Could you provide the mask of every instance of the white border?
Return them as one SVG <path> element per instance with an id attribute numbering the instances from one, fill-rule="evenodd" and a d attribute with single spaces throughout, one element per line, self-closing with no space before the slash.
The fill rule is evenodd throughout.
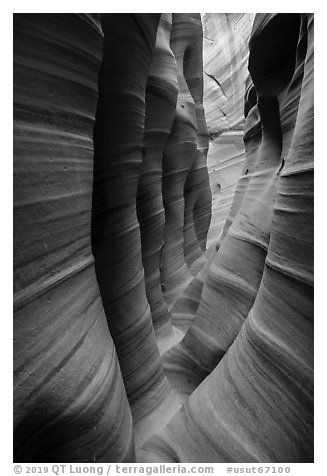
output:
<path id="1" fill-rule="evenodd" d="M 186 12 L 202 10 L 208 12 L 220 10 L 232 13 L 241 12 L 315 12 L 315 160 L 316 164 L 315 183 L 315 378 L 315 464 L 291 464 L 291 475 L 322 475 L 327 473 L 324 463 L 327 452 L 326 441 L 327 424 L 325 407 L 327 396 L 326 386 L 327 338 L 326 325 L 327 313 L 324 298 L 326 294 L 327 274 L 326 252 L 327 240 L 326 211 L 327 195 L 327 155 L 325 151 L 325 144 L 327 133 L 324 129 L 326 122 L 324 117 L 327 110 L 326 99 L 327 75 L 325 70 L 327 59 L 326 47 L 327 13 L 322 1 L 296 2 L 277 1 L 272 2 L 244 1 L 221 2 L 217 1 L 192 1 L 138 2 L 70 1 L 58 0 L 54 2 L 28 1 L 14 1 L 2 7 L 1 46 L 1 146 L 1 158 L 3 183 L 1 189 L 1 250 L 2 254 L 1 279 L 1 354 L 0 358 L 1 366 L 1 414 L 0 467 L 6 476 L 13 474 L 12 455 L 12 416 L 13 412 L 12 397 L 12 238 L 12 105 L 12 13 L 17 12 L 35 13 L 40 12 L 128 12 L 136 9 L 140 12 L 165 11 Z M 229 465 L 217 465 L 217 474 L 226 474 L 225 468 Z"/>

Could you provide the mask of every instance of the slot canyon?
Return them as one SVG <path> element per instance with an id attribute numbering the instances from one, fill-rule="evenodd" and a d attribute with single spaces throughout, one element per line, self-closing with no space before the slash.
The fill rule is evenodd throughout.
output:
<path id="1" fill-rule="evenodd" d="M 14 191 L 14 416 L 14 461 L 28 463 L 66 462 L 189 463 L 313 463 L 313 290 L 314 186 L 313 145 L 314 15 L 305 13 L 253 14 L 194 13 L 14 14 Z"/>

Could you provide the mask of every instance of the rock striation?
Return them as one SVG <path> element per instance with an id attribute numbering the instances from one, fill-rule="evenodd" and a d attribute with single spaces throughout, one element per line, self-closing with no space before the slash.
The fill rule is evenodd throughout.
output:
<path id="1" fill-rule="evenodd" d="M 169 393 L 169 386 L 163 371 L 155 338 L 150 309 L 146 294 L 142 260 L 140 231 L 136 210 L 136 202 L 138 182 L 141 171 L 144 129 L 146 85 L 150 71 L 160 15 L 104 14 L 101 21 L 104 34 L 103 57 L 99 73 L 99 91 L 94 130 L 94 168 L 92 214 L 92 247 L 97 278 L 110 332 L 114 340 L 127 393 L 135 422 L 154 406 L 153 392 L 163 398 Z M 148 403 L 146 407 L 143 402 L 144 394 L 148 394 Z"/>
<path id="2" fill-rule="evenodd" d="M 187 402 L 166 428 L 152 438 L 144 447 L 147 461 L 196 462 L 313 462 L 313 321 L 313 87 L 313 16 L 296 14 L 264 15 L 256 15 L 250 42 L 249 68 L 258 98 L 256 104 L 261 124 L 261 141 L 256 153 L 255 165 L 238 210 L 211 265 L 204 287 L 198 311 L 191 327 L 180 344 L 170 351 L 170 361 L 176 364 L 175 374 L 189 373 L 200 381 L 208 375 L 191 395 Z"/>
<path id="3" fill-rule="evenodd" d="M 255 14 L 203 14 L 204 40 L 204 105 L 210 138 L 208 160 L 208 167 L 213 198 L 212 205 L 212 220 L 208 238 L 209 246 L 215 241 L 222 231 L 224 223 L 230 209 L 238 179 L 241 173 L 245 158 L 243 138 L 244 114 L 244 96 L 245 82 L 248 74 L 247 65 L 249 52 L 248 43 Z"/>
<path id="4" fill-rule="evenodd" d="M 114 343 L 109 331 L 97 283 L 91 249 L 90 225 L 91 221 L 93 153 L 92 135 L 97 99 L 97 81 L 101 60 L 103 36 L 98 17 L 89 15 L 44 14 L 40 15 L 14 14 L 14 460 L 24 462 L 57 462 L 133 461 L 135 454 L 132 418 Z"/>
<path id="5" fill-rule="evenodd" d="M 173 14 L 173 19 L 171 39 L 171 48 L 176 58 L 178 79 L 178 95 L 174 123 L 164 152 L 163 163 L 163 197 L 166 221 L 164 235 L 164 242 L 161 258 L 161 277 L 164 288 L 164 294 L 168 305 L 172 307 L 177 298 L 192 278 L 191 266 L 202 255 L 205 250 L 206 237 L 210 223 L 211 211 L 211 199 L 206 162 L 206 156 L 208 148 L 208 135 L 203 107 L 202 52 L 202 26 L 200 14 Z"/>
<path id="6" fill-rule="evenodd" d="M 146 107 L 145 114 L 145 125 L 143 154 L 141 174 L 138 182 L 137 203 L 137 212 L 141 230 L 142 252 L 142 259 L 145 271 L 145 279 L 147 295 L 151 309 L 153 323 L 158 339 L 163 335 L 168 335 L 173 333 L 171 315 L 164 297 L 161 284 L 160 263 L 162 248 L 164 244 L 165 212 L 163 201 L 162 171 L 163 167 L 163 153 L 172 128 L 175 115 L 178 91 L 177 71 L 176 60 L 170 46 L 170 41 L 172 25 L 172 14 L 162 14 L 158 27 L 156 41 L 150 73 L 147 80 L 145 103 Z"/>
<path id="7" fill-rule="evenodd" d="M 19 462 L 313 462 L 313 14 L 139 14 L 14 14 L 14 461 Z"/>

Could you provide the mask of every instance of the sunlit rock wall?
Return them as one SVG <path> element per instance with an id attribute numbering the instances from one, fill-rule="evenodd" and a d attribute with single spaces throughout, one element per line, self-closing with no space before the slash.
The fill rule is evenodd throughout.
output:
<path id="1" fill-rule="evenodd" d="M 208 258 L 209 267 L 205 274 L 201 299 L 192 324 L 181 342 L 162 357 L 170 370 L 172 386 L 178 392 L 190 396 L 178 414 L 162 431 L 152 437 L 143 448 L 145 461 L 197 462 L 313 462 L 313 14 L 256 14 L 250 41 L 249 69 L 253 83 L 248 82 L 245 98 L 246 126 L 246 162 L 237 186 L 229 222 L 224 230 L 220 247 Z"/>
<path id="2" fill-rule="evenodd" d="M 253 23 L 251 15 L 204 15 L 212 41 L 209 66 L 203 66 L 203 30 L 200 14 L 24 15 L 14 17 L 14 460 L 25 462 L 311 462 L 313 458 L 313 14 L 257 14 Z M 215 171 L 216 189 L 212 188 L 218 211 L 212 215 L 212 239 L 205 243 L 210 220 L 211 200 L 206 162 L 210 133 Z M 207 82 L 203 99 L 203 72 L 207 70 Z M 207 99 L 208 129 L 203 106 Z"/>
<path id="3" fill-rule="evenodd" d="M 65 14 L 14 14 L 14 460 L 23 462 L 78 461 L 84 462 L 125 460 L 134 461 L 134 447 L 132 418 L 114 344 L 109 331 L 96 279 L 90 233 L 92 198 L 93 149 L 92 137 L 97 100 L 97 84 L 102 53 L 103 33 L 97 16 Z"/>
<path id="4" fill-rule="evenodd" d="M 237 181 L 241 173 L 244 156 L 243 129 L 244 123 L 244 102 L 245 84 L 248 73 L 247 69 L 248 53 L 248 43 L 254 17 L 254 14 L 237 14 L 214 13 L 202 15 L 204 34 L 204 103 L 207 124 L 210 137 L 208 160 L 208 165 L 211 188 L 213 196 L 212 211 L 212 220 L 208 240 L 208 245 L 220 236 L 221 232 L 231 204 Z"/>

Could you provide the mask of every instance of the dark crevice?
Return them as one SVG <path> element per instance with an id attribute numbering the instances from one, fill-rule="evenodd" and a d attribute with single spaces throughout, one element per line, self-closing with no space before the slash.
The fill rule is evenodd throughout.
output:
<path id="1" fill-rule="evenodd" d="M 227 97 L 223 88 L 221 84 L 214 76 L 214 75 L 208 73 L 204 71 L 204 75 L 205 74 L 213 80 L 218 85 L 222 92 L 224 97 L 225 97 L 226 100 L 227 98 Z"/>

